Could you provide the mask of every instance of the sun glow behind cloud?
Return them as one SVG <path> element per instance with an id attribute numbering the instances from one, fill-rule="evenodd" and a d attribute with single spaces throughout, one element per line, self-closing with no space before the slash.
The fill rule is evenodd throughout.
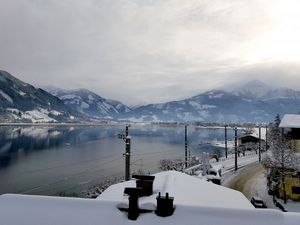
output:
<path id="1" fill-rule="evenodd" d="M 270 10 L 272 14 L 273 19 L 269 30 L 262 38 L 258 40 L 253 49 L 248 56 L 248 60 L 254 62 L 272 61 L 289 62 L 300 62 L 300 1 L 294 0 L 283 0 L 278 2 L 270 2 Z"/>

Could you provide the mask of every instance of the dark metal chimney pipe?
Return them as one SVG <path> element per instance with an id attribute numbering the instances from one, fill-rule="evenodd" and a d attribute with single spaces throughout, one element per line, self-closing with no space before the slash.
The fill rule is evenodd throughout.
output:
<path id="1" fill-rule="evenodd" d="M 169 197 L 169 193 L 166 193 L 166 197 L 162 196 L 161 195 L 160 191 L 159 194 L 156 199 L 157 199 L 157 206 L 156 213 L 158 216 L 165 217 L 173 215 L 174 211 L 174 207 L 173 205 L 174 199 L 173 197 Z"/>
<path id="2" fill-rule="evenodd" d="M 128 219 L 132 220 L 136 220 L 138 217 L 140 213 L 139 204 L 138 205 L 138 200 L 140 193 L 143 190 L 140 188 L 125 188 L 124 193 L 129 195 L 129 202 L 128 215 Z"/>

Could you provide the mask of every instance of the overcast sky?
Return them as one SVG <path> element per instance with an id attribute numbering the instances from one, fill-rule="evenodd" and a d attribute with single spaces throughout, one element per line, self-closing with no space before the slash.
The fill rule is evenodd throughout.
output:
<path id="1" fill-rule="evenodd" d="M 5 70 L 24 81 L 36 85 L 51 85 L 66 89 L 79 88 L 87 88 L 106 98 L 120 100 L 127 104 L 154 103 L 180 99 L 198 94 L 209 89 L 222 87 L 228 84 L 256 79 L 275 84 L 300 89 L 300 1 L 294 0 L 174 0 L 0 0 L 0 69 Z"/>

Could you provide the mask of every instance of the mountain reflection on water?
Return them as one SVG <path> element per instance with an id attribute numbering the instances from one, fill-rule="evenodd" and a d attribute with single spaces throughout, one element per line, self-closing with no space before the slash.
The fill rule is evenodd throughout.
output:
<path id="1" fill-rule="evenodd" d="M 123 155 L 125 147 L 123 140 L 118 139 L 118 134 L 124 132 L 124 126 L 0 126 L 0 193 L 20 193 L 54 195 L 60 192 L 79 192 L 94 184 L 109 179 L 124 177 L 124 160 Z M 128 129 L 132 138 L 131 157 L 131 171 L 143 171 L 149 173 L 157 172 L 159 168 L 159 160 L 184 157 L 184 126 L 169 127 L 157 126 L 142 126 L 134 125 Z M 203 128 L 199 129 L 189 126 L 188 133 L 189 148 L 192 155 L 199 155 L 204 151 L 208 152 L 218 148 L 207 144 L 198 144 L 214 141 L 224 141 L 224 129 Z M 228 138 L 233 139 L 233 132 L 229 132 Z"/>

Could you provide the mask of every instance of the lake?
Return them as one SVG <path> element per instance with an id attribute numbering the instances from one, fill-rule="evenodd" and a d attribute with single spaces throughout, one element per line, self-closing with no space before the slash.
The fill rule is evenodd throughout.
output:
<path id="1" fill-rule="evenodd" d="M 0 194 L 7 193 L 39 194 L 48 195 L 56 195 L 61 192 L 80 192 L 95 184 L 100 183 L 108 179 L 124 179 L 124 159 L 125 145 L 123 140 L 118 138 L 118 133 L 125 133 L 125 126 L 103 126 L 40 126 L 0 126 Z M 131 138 L 131 173 L 142 171 L 149 173 L 159 172 L 159 163 L 161 159 L 173 159 L 184 158 L 184 126 L 174 126 L 132 125 L 129 129 L 129 134 Z M 192 155 L 198 156 L 202 153 L 220 149 L 224 151 L 222 147 L 210 144 L 224 141 L 224 128 L 208 128 L 188 127 L 188 145 Z M 233 131 L 229 130 L 228 139 L 233 140 Z"/>

